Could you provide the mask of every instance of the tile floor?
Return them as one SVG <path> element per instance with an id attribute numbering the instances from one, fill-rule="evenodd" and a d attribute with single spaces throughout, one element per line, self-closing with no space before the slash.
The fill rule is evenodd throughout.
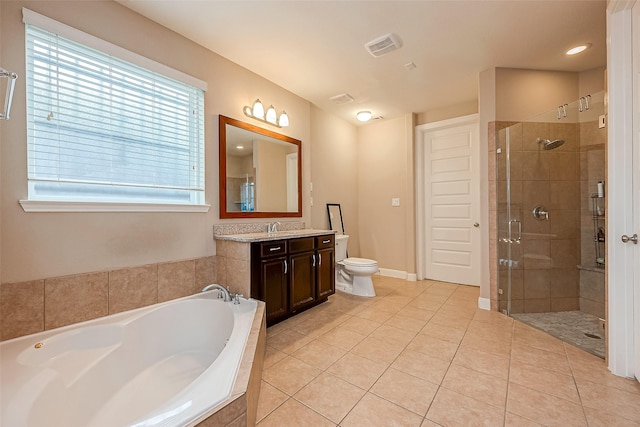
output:
<path id="1" fill-rule="evenodd" d="M 374 281 L 378 295 L 371 299 L 336 293 L 328 302 L 267 329 L 267 346 L 258 411 L 258 427 L 279 426 L 481 426 L 640 426 L 640 383 L 611 375 L 602 360 L 531 327 L 500 314 L 477 309 L 478 288 L 431 281 L 410 282 L 376 275 Z"/>

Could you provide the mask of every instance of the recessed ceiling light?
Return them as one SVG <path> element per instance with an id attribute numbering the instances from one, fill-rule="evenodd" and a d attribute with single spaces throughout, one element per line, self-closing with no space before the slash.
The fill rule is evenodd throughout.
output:
<path id="1" fill-rule="evenodd" d="M 359 111 L 356 116 L 358 120 L 362 122 L 366 122 L 370 120 L 372 117 L 372 113 L 369 111 Z"/>
<path id="2" fill-rule="evenodd" d="M 580 53 L 584 51 L 590 47 L 592 45 L 590 44 L 584 44 L 572 48 L 567 51 L 566 54 L 567 55 L 575 55 Z"/>
<path id="3" fill-rule="evenodd" d="M 240 145 L 238 145 L 237 144 L 236 149 L 240 150 L 244 149 L 244 146 Z"/>

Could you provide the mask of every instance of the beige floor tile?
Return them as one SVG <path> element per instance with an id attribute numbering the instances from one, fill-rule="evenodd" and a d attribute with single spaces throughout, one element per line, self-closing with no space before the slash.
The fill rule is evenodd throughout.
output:
<path id="1" fill-rule="evenodd" d="M 404 347 L 392 343 L 388 341 L 384 341 L 380 339 L 369 336 L 356 345 L 350 352 L 350 353 L 375 361 L 390 365 L 398 356 L 402 351 Z"/>
<path id="2" fill-rule="evenodd" d="M 457 352 L 454 358 L 453 363 L 473 370 L 482 373 L 504 379 L 508 379 L 510 362 L 509 358 L 464 347 L 460 347 Z"/>
<path id="3" fill-rule="evenodd" d="M 400 315 L 413 318 L 420 320 L 428 321 L 435 315 L 436 311 L 429 310 L 412 307 L 408 305 L 398 314 Z"/>
<path id="4" fill-rule="evenodd" d="M 441 427 L 440 424 L 438 424 L 432 421 L 425 418 L 422 423 L 421 426 L 422 427 Z"/>
<path id="5" fill-rule="evenodd" d="M 542 427 L 542 425 L 535 422 L 519 416 L 511 413 L 506 413 L 505 420 L 505 427 Z"/>
<path id="6" fill-rule="evenodd" d="M 601 384 L 588 382 L 578 383 L 578 388 L 583 406 L 596 409 L 601 409 L 603 412 L 613 414 L 636 422 L 640 422 L 640 395 L 611 387 L 604 386 Z"/>
<path id="7" fill-rule="evenodd" d="M 457 350 L 458 346 L 457 344 L 431 337 L 427 335 L 419 334 L 411 342 L 407 347 L 407 349 L 415 351 L 435 357 L 445 360 L 450 361 L 452 360 Z"/>
<path id="8" fill-rule="evenodd" d="M 426 324 L 427 320 L 418 319 L 414 317 L 410 317 L 405 315 L 404 310 L 397 314 L 396 314 L 385 322 L 385 325 L 391 326 L 408 331 L 415 333 L 419 332 Z"/>
<path id="9" fill-rule="evenodd" d="M 263 370 L 268 368 L 288 356 L 287 354 L 268 345 L 266 347 L 265 356 L 263 364 Z"/>
<path id="10" fill-rule="evenodd" d="M 348 329 L 338 328 L 334 328 L 334 329 L 323 335 L 318 338 L 322 342 L 347 351 L 350 350 L 365 338 L 367 336 Z"/>
<path id="11" fill-rule="evenodd" d="M 267 340 L 269 345 L 285 353 L 290 354 L 301 348 L 312 340 L 312 338 L 308 336 L 295 331 L 291 329 L 287 329 Z"/>
<path id="12" fill-rule="evenodd" d="M 564 349 L 563 342 L 551 336 L 519 322 L 515 322 L 513 341 L 514 344 L 525 345 L 536 348 L 561 354 L 566 354 Z"/>
<path id="13" fill-rule="evenodd" d="M 422 334 L 428 335 L 432 337 L 458 344 L 461 342 L 466 332 L 463 329 L 453 328 L 435 323 L 430 322 L 419 332 Z"/>
<path id="14" fill-rule="evenodd" d="M 355 316 L 376 322 L 383 323 L 393 316 L 393 312 L 377 309 L 374 307 L 369 307 L 355 314 Z"/>
<path id="15" fill-rule="evenodd" d="M 597 383 L 603 386 L 615 388 L 631 393 L 640 394 L 640 385 L 636 380 L 627 378 L 619 377 L 611 374 L 603 360 L 598 358 L 597 362 L 590 361 L 586 363 L 582 362 L 576 362 L 575 358 L 570 358 L 569 364 L 570 364 L 572 373 L 578 385 L 586 382 L 593 383 Z"/>
<path id="16" fill-rule="evenodd" d="M 515 383 L 510 383 L 508 388 L 507 405 L 507 411 L 514 414 L 547 426 L 587 426 L 586 421 L 583 411 L 582 406 L 573 402 L 550 395 L 533 390 Z"/>
<path id="17" fill-rule="evenodd" d="M 348 352 L 346 355 L 328 368 L 327 372 L 331 373 L 363 389 L 367 390 L 372 386 L 388 367 L 388 364 L 378 362 L 355 355 Z"/>
<path id="18" fill-rule="evenodd" d="M 478 372 L 453 363 L 442 381 L 442 387 L 500 408 L 504 408 L 506 403 L 507 384 L 507 380 Z"/>
<path id="19" fill-rule="evenodd" d="M 265 370 L 264 369 L 262 378 L 271 385 L 291 396 L 315 378 L 321 371 L 291 356 L 287 357 Z"/>
<path id="20" fill-rule="evenodd" d="M 460 345 L 460 350 L 474 350 L 509 358 L 511 351 L 511 341 L 498 338 L 491 338 L 469 334 L 466 334 Z"/>
<path id="21" fill-rule="evenodd" d="M 580 404 L 580 398 L 578 394 L 575 382 L 572 376 L 563 374 L 537 366 L 526 364 L 516 360 L 512 360 L 510 370 L 509 381 L 538 391 L 547 394 L 563 398 Z"/>
<path id="22" fill-rule="evenodd" d="M 292 354 L 292 356 L 304 362 L 321 370 L 325 370 L 339 359 L 346 354 L 346 350 L 341 349 L 330 345 L 318 340 L 314 340 L 309 343 Z"/>
<path id="23" fill-rule="evenodd" d="M 278 407 L 290 397 L 264 381 L 262 381 L 261 385 L 256 418 L 258 421 L 262 419 Z"/>
<path id="24" fill-rule="evenodd" d="M 404 427 L 420 426 L 423 419 L 421 416 L 370 393 L 367 393 L 341 423 L 341 427 L 369 427 L 373 426 Z"/>
<path id="25" fill-rule="evenodd" d="M 335 423 L 339 423 L 364 395 L 366 391 L 329 373 L 322 373 L 293 396 L 299 401 Z"/>
<path id="26" fill-rule="evenodd" d="M 438 391 L 434 400 L 425 418 L 444 426 L 500 426 L 503 424 L 504 414 L 503 410 L 447 389 L 441 387 Z"/>
<path id="27" fill-rule="evenodd" d="M 591 427 L 609 427 L 613 426 L 618 427 L 634 427 L 640 426 L 640 423 L 625 419 L 617 415 L 603 412 L 602 409 L 596 409 L 585 407 L 584 409 L 588 424 Z"/>
<path id="28" fill-rule="evenodd" d="M 437 385 L 395 369 L 390 368 L 381 376 L 371 389 L 370 392 L 382 398 L 411 411 L 423 417 L 426 413 L 438 389 Z"/>
<path id="29" fill-rule="evenodd" d="M 425 380 L 437 385 L 441 383 L 450 365 L 450 362 L 442 359 L 411 350 L 405 349 L 392 364 L 391 367 L 398 370 Z"/>
<path id="30" fill-rule="evenodd" d="M 330 421 L 311 409 L 294 399 L 288 399 L 288 400 L 256 425 L 259 427 L 334 427 L 337 425 Z"/>
<path id="31" fill-rule="evenodd" d="M 444 313 L 439 311 L 431 318 L 429 323 L 432 323 L 445 326 L 451 328 L 466 330 L 471 322 L 470 317 L 469 319 L 455 315 L 455 314 Z"/>
<path id="32" fill-rule="evenodd" d="M 369 337 L 384 341 L 397 347 L 404 347 L 416 336 L 416 332 L 409 331 L 386 324 L 384 324 L 371 333 Z"/>
<path id="33" fill-rule="evenodd" d="M 350 330 L 366 336 L 370 334 L 381 325 L 380 323 L 365 319 L 354 316 L 339 326 L 342 328 Z"/>
<path id="34" fill-rule="evenodd" d="M 566 355 L 548 351 L 520 344 L 512 345 L 511 357 L 512 361 L 515 361 L 528 364 L 533 365 L 565 374 L 571 375 L 571 369 Z"/>

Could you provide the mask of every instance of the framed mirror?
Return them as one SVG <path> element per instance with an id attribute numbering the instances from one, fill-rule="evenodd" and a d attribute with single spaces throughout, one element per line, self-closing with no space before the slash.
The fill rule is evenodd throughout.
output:
<path id="1" fill-rule="evenodd" d="M 302 201 L 301 192 L 302 182 L 301 141 L 272 131 L 220 115 L 219 120 L 219 192 L 220 218 L 257 218 L 302 217 Z"/>
<path id="2" fill-rule="evenodd" d="M 345 234 L 343 220 L 341 210 L 341 204 L 333 204 L 327 203 L 327 210 L 329 221 L 329 225 L 331 230 L 336 231 L 337 234 Z"/>

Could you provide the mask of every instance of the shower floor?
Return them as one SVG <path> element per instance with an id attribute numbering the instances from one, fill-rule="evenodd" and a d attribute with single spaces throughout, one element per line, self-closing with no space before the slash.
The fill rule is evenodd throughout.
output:
<path id="1" fill-rule="evenodd" d="M 566 342 L 574 345 L 586 351 L 602 358 L 605 358 L 605 337 L 599 327 L 599 317 L 578 311 L 567 311 L 565 312 L 529 313 L 511 313 L 512 317 L 522 322 L 546 332 Z M 594 336 L 590 337 L 585 334 Z"/>

